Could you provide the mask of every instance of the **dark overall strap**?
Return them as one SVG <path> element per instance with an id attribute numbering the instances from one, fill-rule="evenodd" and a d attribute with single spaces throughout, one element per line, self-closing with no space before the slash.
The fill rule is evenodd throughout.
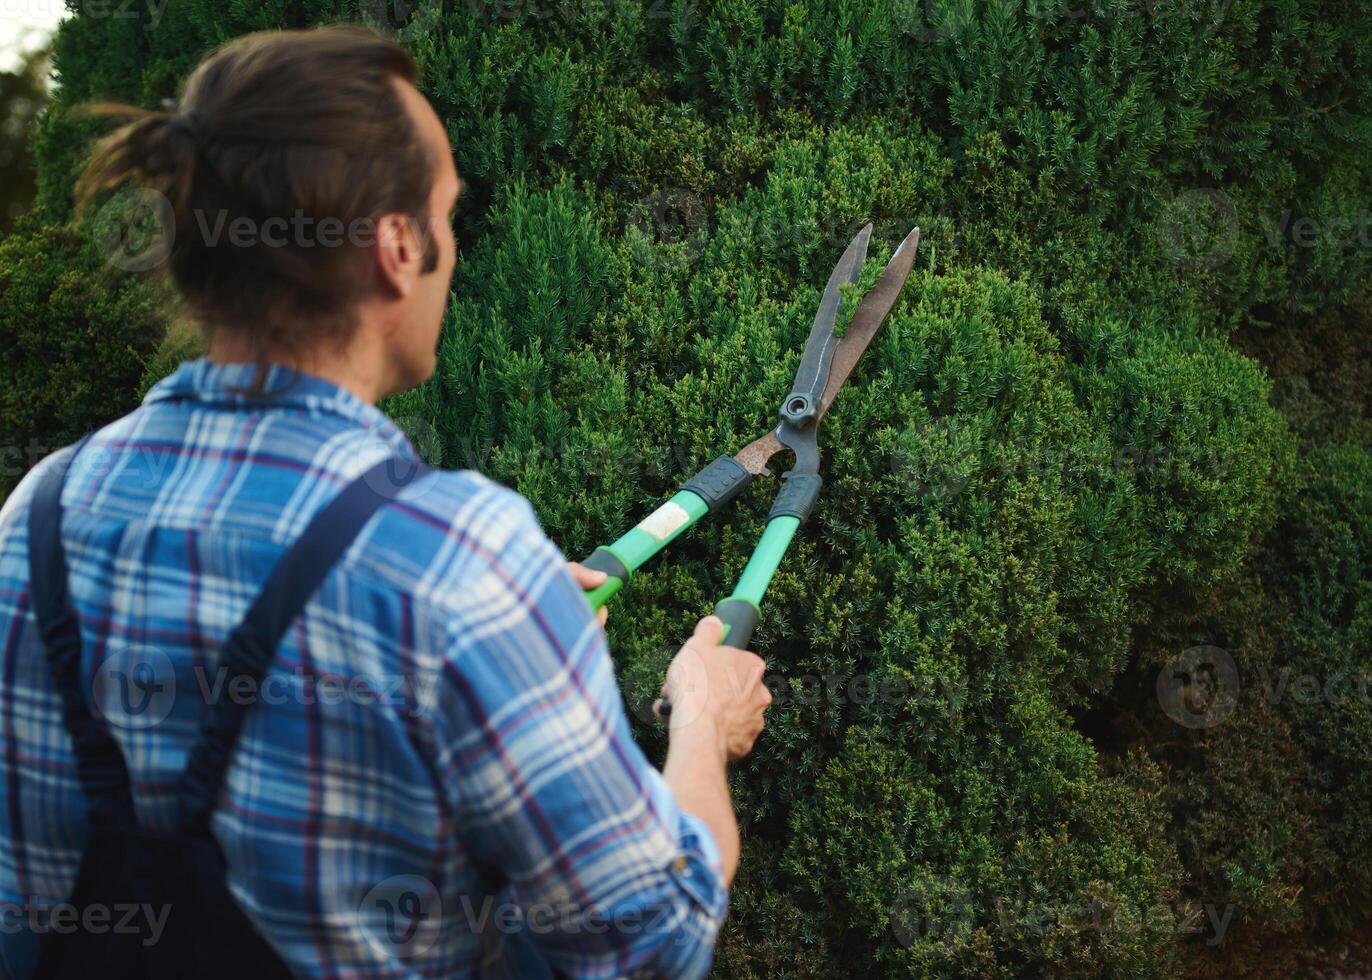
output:
<path id="1" fill-rule="evenodd" d="M 81 674 L 82 646 L 79 622 L 69 597 L 67 563 L 61 541 L 61 494 L 70 465 L 90 437 L 80 441 L 62 463 L 52 466 L 39 481 L 28 517 L 29 578 L 35 612 L 48 661 L 61 699 L 63 724 L 72 739 L 79 779 L 89 806 L 91 823 L 111 827 L 131 826 L 136 823 L 127 770 L 121 751 L 106 727 L 96 722 L 82 693 Z"/>
<path id="2" fill-rule="evenodd" d="M 236 690 L 242 676 L 251 682 L 242 689 L 257 690 L 287 629 L 374 513 L 427 470 L 419 464 L 393 458 L 381 462 L 348 486 L 313 519 L 301 537 L 279 561 L 241 623 L 230 634 L 220 658 L 226 676 L 222 691 Z M 209 706 L 199 739 L 189 752 L 187 768 L 181 777 L 179 831 L 190 834 L 207 833 L 210 815 L 215 806 L 251 699 L 222 697 Z"/>

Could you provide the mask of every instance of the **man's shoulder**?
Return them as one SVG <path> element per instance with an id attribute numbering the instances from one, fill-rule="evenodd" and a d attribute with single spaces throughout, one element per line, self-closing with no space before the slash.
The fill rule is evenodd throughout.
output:
<path id="1" fill-rule="evenodd" d="M 476 523 L 478 533 L 508 534 L 518 528 L 525 529 L 531 521 L 537 527 L 537 519 L 528 501 L 515 490 L 477 471 L 471 470 L 431 470 L 416 479 L 396 497 L 402 511 L 438 530 L 448 531 Z"/>
<path id="2" fill-rule="evenodd" d="M 41 460 L 28 471 L 0 505 L 0 533 L 4 533 L 17 523 L 25 519 L 39 483 L 52 468 L 63 464 L 75 449 L 75 445 L 62 448 L 50 454 Z"/>
<path id="3" fill-rule="evenodd" d="M 434 471 L 414 480 L 379 517 L 375 530 L 359 557 L 385 569 L 394 583 L 423 600 L 453 609 L 461 605 L 468 586 L 495 573 L 515 581 L 561 558 L 555 546 L 546 538 L 531 504 L 518 492 L 472 470 Z"/>

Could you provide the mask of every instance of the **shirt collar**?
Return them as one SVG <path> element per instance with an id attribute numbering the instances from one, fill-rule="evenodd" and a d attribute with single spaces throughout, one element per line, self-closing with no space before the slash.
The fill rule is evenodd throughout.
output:
<path id="1" fill-rule="evenodd" d="M 334 415 L 348 420 L 383 440 L 407 458 L 419 462 L 419 456 L 402 430 L 382 412 L 346 389 L 328 380 L 278 364 L 269 365 L 261 395 L 251 396 L 244 391 L 253 385 L 258 367 L 251 364 L 223 364 L 200 358 L 183 362 L 171 375 L 153 385 L 144 398 L 144 405 L 177 400 L 185 400 L 215 405 L 258 409 L 291 408 Z"/>

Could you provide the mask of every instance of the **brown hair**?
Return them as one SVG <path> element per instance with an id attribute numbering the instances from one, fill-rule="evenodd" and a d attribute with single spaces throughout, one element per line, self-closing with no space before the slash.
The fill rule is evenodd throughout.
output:
<path id="1" fill-rule="evenodd" d="M 345 341 L 355 326 L 355 304 L 374 287 L 374 270 L 358 241 L 358 228 L 374 238 L 377 217 L 398 213 L 413 216 L 426 243 L 425 272 L 436 268 L 436 247 L 424 221 L 436 168 L 394 86 L 394 80 L 416 81 L 416 66 L 402 48 L 359 27 L 330 27 L 304 31 L 261 32 L 238 38 L 207 57 L 187 80 L 177 111 L 151 111 L 107 102 L 86 107 L 93 114 L 133 119 L 101 142 L 77 189 L 81 209 L 101 191 L 133 180 L 165 196 L 170 204 L 166 272 L 208 341 L 220 329 L 249 338 L 263 367 L 271 346 L 292 351 L 328 339 Z"/>

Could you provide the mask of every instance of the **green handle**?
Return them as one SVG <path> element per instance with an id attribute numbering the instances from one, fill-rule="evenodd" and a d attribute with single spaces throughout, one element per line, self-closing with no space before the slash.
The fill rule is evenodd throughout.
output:
<path id="1" fill-rule="evenodd" d="M 683 489 L 610 545 L 600 547 L 581 563 L 587 567 L 608 572 L 611 580 L 585 593 L 593 610 L 598 611 L 625 583 L 635 571 L 708 512 L 708 504 L 692 490 Z"/>
<path id="2" fill-rule="evenodd" d="M 717 604 L 713 612 L 725 623 L 724 642 L 730 646 L 745 650 L 760 617 L 760 606 L 762 598 L 801 522 L 796 516 L 786 515 L 771 518 L 768 523 L 732 595 Z M 664 696 L 658 712 L 665 719 L 671 712 L 671 701 Z"/>
<path id="3" fill-rule="evenodd" d="M 717 603 L 713 612 L 724 623 L 724 642 L 729 646 L 741 649 L 747 649 L 753 632 L 760 619 L 760 609 L 750 599 L 731 597 Z"/>
<path id="4" fill-rule="evenodd" d="M 585 596 L 593 612 L 597 612 L 626 584 L 623 578 L 610 574 L 605 583 L 586 592 Z"/>
<path id="5" fill-rule="evenodd" d="M 792 515 L 771 517 L 730 598 L 746 600 L 756 607 L 760 607 L 764 595 L 801 523 L 800 519 Z M 743 646 L 730 639 L 730 646 Z"/>
<path id="6" fill-rule="evenodd" d="M 724 506 L 738 496 L 753 478 L 753 474 L 732 457 L 721 456 L 690 478 L 674 496 L 611 545 L 598 548 L 582 564 L 590 568 L 605 571 L 611 580 L 585 593 L 593 611 L 598 611 L 628 580 L 632 573 L 703 516 Z"/>

